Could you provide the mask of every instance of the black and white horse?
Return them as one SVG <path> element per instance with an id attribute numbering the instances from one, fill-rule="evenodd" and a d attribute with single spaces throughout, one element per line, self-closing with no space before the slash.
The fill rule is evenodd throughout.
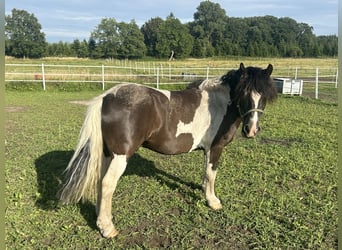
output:
<path id="1" fill-rule="evenodd" d="M 117 85 L 91 101 L 83 125 L 75 152 L 66 170 L 66 180 L 59 194 L 60 200 L 66 204 L 97 197 L 97 225 L 102 235 L 107 238 L 115 237 L 118 233 L 113 224 L 111 211 L 113 194 L 119 179 L 124 172 L 129 158 L 142 146 L 163 154 L 179 154 L 201 149 L 205 152 L 205 170 L 203 182 L 203 188 L 208 205 L 213 209 L 222 209 L 221 201 L 215 196 L 214 185 L 218 165 L 218 161 L 224 146 L 231 142 L 242 121 L 242 135 L 247 138 L 254 138 L 259 130 L 259 119 L 264 110 L 266 103 L 275 99 L 277 95 L 271 76 L 273 68 L 271 64 L 265 69 L 254 67 L 246 67 L 241 63 L 238 70 L 232 70 L 219 78 L 194 82 L 186 90 L 178 91 L 172 91 L 160 90 L 136 84 L 125 84 Z"/>

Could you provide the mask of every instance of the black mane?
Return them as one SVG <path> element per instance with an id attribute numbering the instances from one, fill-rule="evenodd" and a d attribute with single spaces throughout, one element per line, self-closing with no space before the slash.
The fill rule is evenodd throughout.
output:
<path id="1" fill-rule="evenodd" d="M 228 84 L 231 89 L 231 95 L 233 100 L 238 98 L 246 93 L 250 93 L 253 91 L 255 91 L 262 95 L 266 100 L 267 102 L 271 102 L 277 98 L 277 90 L 274 84 L 273 80 L 270 76 L 273 69 L 271 65 L 266 69 L 262 69 L 258 67 L 250 67 L 244 68 L 243 63 L 238 70 L 230 70 L 227 74 L 222 76 L 222 84 Z"/>
<path id="2" fill-rule="evenodd" d="M 267 69 L 262 69 L 258 67 L 249 67 L 245 68 L 241 62 L 239 70 L 232 70 L 228 71 L 225 75 L 221 76 L 221 85 L 228 85 L 231 91 L 230 92 L 232 100 L 237 100 L 246 93 L 251 93 L 252 91 L 256 91 L 264 97 L 267 102 L 271 102 L 277 98 L 277 90 L 274 84 L 273 80 L 270 76 L 273 69 L 272 65 L 269 65 Z M 203 79 L 193 81 L 187 86 L 187 90 L 188 89 L 194 88 L 199 89 L 201 84 L 206 80 Z"/>

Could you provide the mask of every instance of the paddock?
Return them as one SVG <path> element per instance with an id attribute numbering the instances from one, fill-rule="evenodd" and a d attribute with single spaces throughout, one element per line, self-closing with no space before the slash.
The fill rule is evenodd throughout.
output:
<path id="1" fill-rule="evenodd" d="M 220 248 L 232 249 L 263 248 L 331 249 L 337 247 L 337 103 L 298 97 L 280 96 L 275 103 L 267 106 L 267 111 L 262 120 L 263 129 L 255 140 L 245 140 L 238 133 L 231 147 L 226 147 L 221 158 L 216 190 L 225 208 L 217 212 L 208 209 L 200 187 L 202 176 L 202 153 L 197 151 L 179 156 L 163 156 L 142 148 L 132 157 L 116 191 L 113 209 L 116 224 L 121 230 L 120 236 L 111 242 L 98 236 L 95 221 L 96 217 L 94 204 L 90 203 L 67 206 L 59 206 L 55 195 L 61 182 L 61 175 L 72 155 L 83 120 L 86 107 L 79 104 L 102 92 L 97 90 L 76 92 L 6 91 L 5 155 L 6 245 L 9 249 L 42 248 L 52 247 L 85 249 L 104 248 Z"/>

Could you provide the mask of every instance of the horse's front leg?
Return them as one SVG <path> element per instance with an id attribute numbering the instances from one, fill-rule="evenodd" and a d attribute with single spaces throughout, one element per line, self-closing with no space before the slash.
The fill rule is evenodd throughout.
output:
<path id="1" fill-rule="evenodd" d="M 111 211 L 112 205 L 112 196 L 115 190 L 118 181 L 125 169 L 127 164 L 127 160 L 126 155 L 115 155 L 111 162 L 106 172 L 103 177 L 100 187 L 97 204 L 97 208 L 96 208 L 98 215 L 96 223 L 103 237 L 107 238 L 111 238 L 115 237 L 118 233 L 113 224 Z"/>
<path id="2" fill-rule="evenodd" d="M 216 197 L 214 187 L 217 170 L 217 167 L 218 159 L 221 153 L 221 151 L 217 152 L 214 154 L 219 153 L 213 157 L 211 150 L 207 152 L 205 152 L 205 157 L 204 168 L 205 172 L 203 182 L 203 187 L 202 185 L 205 195 L 205 197 L 208 203 L 209 207 L 215 210 L 221 209 L 222 207 L 221 201 Z"/>

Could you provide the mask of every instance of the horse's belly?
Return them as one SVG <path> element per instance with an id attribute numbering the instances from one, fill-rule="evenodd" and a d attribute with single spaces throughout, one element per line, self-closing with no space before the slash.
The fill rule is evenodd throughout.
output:
<path id="1" fill-rule="evenodd" d="M 167 135 L 159 135 L 161 134 L 152 137 L 148 140 L 143 143 L 143 146 L 157 152 L 164 154 L 169 154 L 169 155 L 185 153 L 191 151 L 193 146 L 194 142 L 192 135 L 189 133 L 185 133 L 183 134 L 178 135 L 180 136 L 175 137 Z"/>

